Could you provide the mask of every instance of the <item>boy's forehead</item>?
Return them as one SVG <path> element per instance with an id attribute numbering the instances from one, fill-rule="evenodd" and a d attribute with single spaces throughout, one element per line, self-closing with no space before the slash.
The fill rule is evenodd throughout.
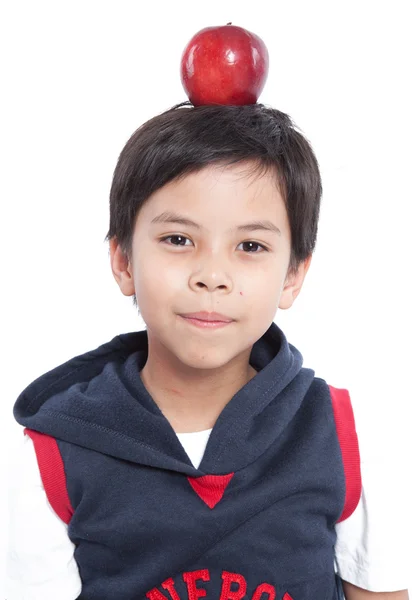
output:
<path id="1" fill-rule="evenodd" d="M 272 213 L 284 205 L 277 182 L 275 173 L 271 170 L 264 173 L 257 170 L 250 164 L 238 164 L 234 165 L 209 165 L 198 171 L 176 178 L 154 192 L 146 201 L 142 209 L 148 218 L 152 218 L 162 210 L 179 208 L 183 210 L 205 214 L 216 214 L 226 212 L 226 216 L 236 220 L 236 214 L 230 211 L 246 210 L 251 211 L 258 209 Z"/>
<path id="2" fill-rule="evenodd" d="M 264 185 L 276 183 L 276 178 L 273 170 L 264 173 L 257 163 L 249 161 L 242 161 L 244 162 L 228 165 L 219 163 L 215 164 L 209 164 L 194 172 L 185 174 L 176 178 L 168 183 L 163 189 L 169 188 L 189 188 L 212 189 L 217 186 L 221 186 L 229 188 L 247 189 L 254 185 Z"/>

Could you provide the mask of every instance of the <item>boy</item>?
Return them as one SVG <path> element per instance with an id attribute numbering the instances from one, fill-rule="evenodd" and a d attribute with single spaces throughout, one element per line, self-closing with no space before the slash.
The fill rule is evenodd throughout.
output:
<path id="1" fill-rule="evenodd" d="M 358 440 L 348 391 L 334 388 L 303 366 L 302 356 L 273 321 L 278 308 L 289 309 L 301 290 L 315 246 L 322 189 L 318 165 L 311 148 L 286 114 L 262 105 L 190 107 L 183 103 L 148 121 L 133 134 L 120 155 L 111 188 L 109 241 L 112 272 L 123 294 L 134 297 L 148 330 L 120 335 L 96 349 L 72 359 L 36 380 L 20 395 L 13 411 L 18 422 L 25 427 L 27 462 L 18 467 L 12 506 L 9 600 L 25 597 L 92 600 L 193 600 L 204 597 L 225 600 L 336 600 L 342 597 L 341 577 L 347 600 L 374 598 L 408 599 L 408 592 L 393 582 L 377 590 L 378 566 L 368 565 L 368 546 L 358 520 L 351 522 L 356 510 L 367 511 L 362 496 Z M 351 536 L 363 541 L 356 550 L 361 564 L 356 564 L 349 550 Z M 401 581 L 394 556 L 385 581 Z M 25 521 L 24 494 L 32 499 L 30 529 Z"/>

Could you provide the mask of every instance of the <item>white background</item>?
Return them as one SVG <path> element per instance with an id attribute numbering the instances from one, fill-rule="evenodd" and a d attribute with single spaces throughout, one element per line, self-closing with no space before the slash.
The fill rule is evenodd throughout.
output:
<path id="1" fill-rule="evenodd" d="M 12 407 L 19 393 L 37 376 L 78 354 L 99 346 L 118 334 L 144 328 L 130 300 L 121 294 L 110 271 L 107 245 L 103 241 L 108 228 L 110 183 L 118 156 L 130 135 L 147 119 L 186 99 L 179 77 L 180 56 L 188 40 L 203 27 L 231 22 L 258 34 L 268 46 L 270 58 L 269 78 L 259 101 L 288 113 L 311 142 L 320 163 L 324 188 L 317 248 L 303 290 L 291 310 L 278 312 L 276 320 L 292 344 L 300 348 L 306 365 L 334 386 L 349 388 L 366 449 L 382 457 L 382 487 L 392 489 L 392 514 L 404 512 L 405 528 L 410 521 L 411 435 L 409 421 L 411 394 L 411 172 L 411 40 L 408 2 L 353 1 L 349 2 L 263 1 L 243 4 L 236 1 L 190 3 L 119 1 L 24 2 L 10 1 L 2 6 L 0 31 L 2 64 L 1 121 L 1 355 L 2 401 L 0 405 L 1 481 L 6 481 L 8 459 L 23 433 L 12 417 Z M 2 566 L 6 547 L 7 498 L 5 485 L 0 496 L 0 562 Z M 405 529 L 405 546 L 393 552 L 409 552 L 410 531 Z"/>

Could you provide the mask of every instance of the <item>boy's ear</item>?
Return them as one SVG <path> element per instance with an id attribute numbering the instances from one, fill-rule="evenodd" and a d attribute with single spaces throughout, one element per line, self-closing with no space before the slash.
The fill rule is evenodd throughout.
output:
<path id="1" fill-rule="evenodd" d="M 111 267 L 114 277 L 120 288 L 120 289 L 125 296 L 131 296 L 135 293 L 132 266 L 126 254 L 122 250 L 116 238 L 112 238 L 109 243 L 110 251 L 110 257 Z"/>
<path id="2" fill-rule="evenodd" d="M 312 260 L 312 254 L 307 259 L 300 264 L 296 273 L 288 276 L 286 278 L 282 293 L 280 297 L 279 305 L 278 307 L 285 310 L 290 308 L 299 294 L 303 284 L 306 275 Z"/>

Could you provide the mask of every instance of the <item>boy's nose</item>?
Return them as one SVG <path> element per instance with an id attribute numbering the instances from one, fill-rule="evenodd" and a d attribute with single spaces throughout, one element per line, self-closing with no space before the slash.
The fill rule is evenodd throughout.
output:
<path id="1" fill-rule="evenodd" d="M 206 288 L 210 292 L 218 290 L 229 292 L 233 289 L 233 280 L 227 271 L 218 260 L 205 262 L 201 268 L 195 270 L 190 277 L 189 284 L 193 291 L 198 291 Z"/>

